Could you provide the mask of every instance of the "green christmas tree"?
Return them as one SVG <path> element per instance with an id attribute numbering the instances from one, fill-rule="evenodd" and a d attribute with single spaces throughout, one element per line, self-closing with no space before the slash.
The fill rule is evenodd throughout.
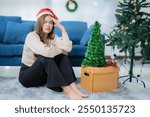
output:
<path id="1" fill-rule="evenodd" d="M 132 82 L 133 74 L 133 68 L 135 56 L 135 48 L 141 47 L 143 50 L 142 54 L 148 54 L 146 49 L 149 49 L 150 51 L 150 47 L 149 47 L 145 47 L 150 45 L 147 44 L 147 45 L 144 43 L 150 43 L 150 13 L 145 12 L 146 10 L 146 8 L 150 7 L 150 3 L 149 3 L 145 0 L 123 0 L 123 2 L 119 2 L 118 7 L 116 11 L 116 16 L 117 24 L 118 25 L 114 26 L 114 30 L 107 36 L 110 38 L 110 43 L 108 43 L 114 47 L 117 46 L 118 49 L 120 49 L 120 52 L 124 52 L 129 54 L 130 62 L 129 78 L 130 82 Z M 149 53 L 150 55 L 150 52 Z"/>
<path id="2" fill-rule="evenodd" d="M 106 66 L 106 59 L 104 53 L 104 48 L 102 39 L 101 34 L 100 26 L 101 26 L 99 22 L 97 21 L 96 21 L 93 27 L 92 32 L 90 36 L 90 41 L 89 39 L 88 46 L 86 52 L 85 57 L 82 63 L 83 68 L 84 67 L 89 67 L 87 66 L 94 67 L 102 67 Z"/>
<path id="3" fill-rule="evenodd" d="M 145 60 L 150 60 L 150 19 L 147 18 L 145 21 L 146 22 L 143 22 L 142 26 L 143 24 L 143 28 L 141 29 L 144 33 L 142 40 L 143 39 L 141 42 L 142 52 L 141 50 L 144 60 L 147 61 Z"/>

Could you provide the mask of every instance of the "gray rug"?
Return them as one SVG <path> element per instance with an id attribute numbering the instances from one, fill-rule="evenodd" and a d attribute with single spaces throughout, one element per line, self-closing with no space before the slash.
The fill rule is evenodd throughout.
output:
<path id="1" fill-rule="evenodd" d="M 68 100 L 68 98 L 67 97 L 62 94 L 64 93 L 58 93 L 51 90 L 43 86 L 44 87 L 32 88 L 26 88 L 24 87 L 19 83 L 17 78 L 8 78 L 0 77 L 0 99 L 3 100 Z M 139 98 L 142 97 L 134 94 L 137 94 L 133 92 L 125 86 L 129 86 L 128 85 L 124 85 L 121 83 L 119 83 L 119 86 L 118 91 L 107 92 L 99 93 L 91 93 L 87 91 L 80 87 L 80 84 L 78 80 L 77 83 L 78 86 L 81 90 L 83 92 L 89 96 L 90 97 L 86 99 L 89 100 L 126 100 L 141 99 L 145 99 L 144 95 L 143 98 Z"/>

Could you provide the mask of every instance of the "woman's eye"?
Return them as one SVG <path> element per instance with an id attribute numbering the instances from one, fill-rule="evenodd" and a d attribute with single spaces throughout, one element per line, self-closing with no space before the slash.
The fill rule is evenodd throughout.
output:
<path id="1" fill-rule="evenodd" d="M 53 25 L 53 22 L 49 21 L 51 22 L 47 21 L 44 21 L 45 24 L 48 23 L 52 25 Z"/>
<path id="2" fill-rule="evenodd" d="M 53 24 L 53 22 L 50 22 L 50 24 Z"/>

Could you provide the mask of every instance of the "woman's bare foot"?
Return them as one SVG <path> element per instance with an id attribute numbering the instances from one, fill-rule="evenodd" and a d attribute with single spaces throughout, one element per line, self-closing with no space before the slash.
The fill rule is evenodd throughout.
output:
<path id="1" fill-rule="evenodd" d="M 79 90 L 75 84 L 76 83 L 72 83 L 71 85 L 70 83 L 70 86 L 72 89 L 73 90 L 79 95 L 83 98 L 88 98 L 88 96 L 84 94 Z"/>
<path id="2" fill-rule="evenodd" d="M 78 100 L 82 99 L 82 96 L 79 95 L 73 90 L 72 89 L 70 86 L 63 86 L 62 89 L 63 87 L 64 94 L 70 98 L 70 99 L 74 100 Z"/>

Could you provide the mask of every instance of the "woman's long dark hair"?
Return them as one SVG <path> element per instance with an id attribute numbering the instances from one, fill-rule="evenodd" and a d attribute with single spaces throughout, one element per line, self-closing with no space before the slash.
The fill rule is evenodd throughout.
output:
<path id="1" fill-rule="evenodd" d="M 54 39 L 55 35 L 54 34 L 54 26 L 53 27 L 51 31 L 47 36 L 48 37 L 44 37 L 43 27 L 44 23 L 45 17 L 49 15 L 47 14 L 45 15 L 44 15 L 38 18 L 35 29 L 36 32 L 39 36 L 41 41 L 44 43 L 44 38 L 50 39 Z M 40 55 L 34 54 L 35 57 L 38 57 Z M 54 24 L 54 23 L 53 21 L 53 26 Z M 52 16 L 51 15 L 51 17 L 52 17 Z"/>
<path id="2" fill-rule="evenodd" d="M 38 18 L 37 23 L 35 28 L 36 32 L 39 36 L 41 41 L 44 42 L 44 35 L 43 28 L 45 17 L 49 15 L 47 14 L 44 15 Z M 54 37 L 54 26 L 53 27 L 51 31 L 46 38 L 49 39 L 54 39 L 55 35 Z M 53 24 L 54 25 L 54 21 Z M 51 15 L 51 17 L 52 17 L 52 16 Z"/>

